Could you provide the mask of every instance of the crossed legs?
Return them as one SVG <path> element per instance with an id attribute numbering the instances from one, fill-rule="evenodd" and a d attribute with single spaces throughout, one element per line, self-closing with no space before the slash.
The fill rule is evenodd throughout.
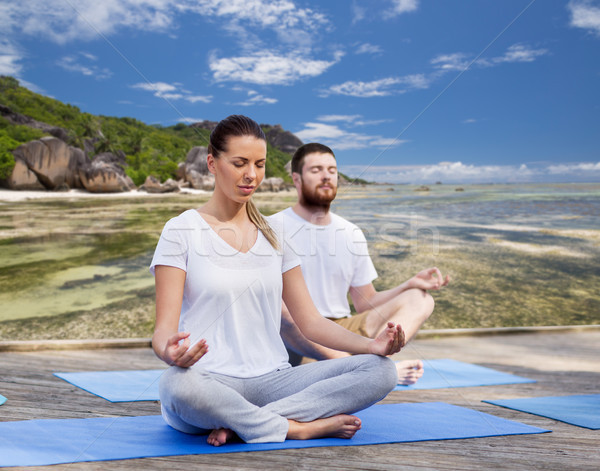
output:
<path id="1" fill-rule="evenodd" d="M 209 443 L 217 446 L 226 442 L 234 432 L 247 442 L 252 443 L 282 441 L 286 438 L 303 439 L 330 436 L 349 438 L 361 427 L 359 419 L 349 414 L 365 408 L 383 398 L 397 384 L 396 368 L 389 359 L 373 355 L 358 355 L 341 359 L 324 361 L 278 371 L 255 378 L 235 378 L 211 373 L 198 369 L 169 368 L 161 378 L 160 393 L 163 415 L 168 424 L 185 433 L 209 433 Z"/>
<path id="2" fill-rule="evenodd" d="M 414 337 L 420 328 L 433 312 L 434 306 L 434 300 L 430 294 L 420 289 L 410 289 L 402 293 L 385 303 L 363 313 L 365 317 L 365 330 L 369 337 L 375 337 L 384 330 L 388 322 L 400 324 L 404 330 L 407 344 Z M 398 380 L 399 384 L 414 384 L 423 374 L 423 364 L 420 360 L 415 359 L 396 362 Z"/>

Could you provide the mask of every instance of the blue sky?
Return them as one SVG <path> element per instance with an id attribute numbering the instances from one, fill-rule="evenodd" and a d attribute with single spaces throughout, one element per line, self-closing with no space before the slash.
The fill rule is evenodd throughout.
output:
<path id="1" fill-rule="evenodd" d="M 12 75 L 30 89 L 74 105 L 93 114 L 134 117 L 146 123 L 168 125 L 207 119 L 217 121 L 232 113 L 246 114 L 261 123 L 280 124 L 306 142 L 317 141 L 330 145 L 336 153 L 341 171 L 371 180 L 402 183 L 453 183 L 547 181 L 600 181 L 600 0 L 326 0 L 220 0 L 0 0 L 0 74 Z"/>

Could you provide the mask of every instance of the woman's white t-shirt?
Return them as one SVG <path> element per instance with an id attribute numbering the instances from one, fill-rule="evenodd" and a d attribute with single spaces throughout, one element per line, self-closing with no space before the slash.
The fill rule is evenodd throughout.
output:
<path id="1" fill-rule="evenodd" d="M 190 339 L 192 344 L 205 338 L 210 350 L 192 367 L 222 374 L 242 378 L 259 376 L 276 370 L 289 367 L 288 355 L 280 335 L 282 294 L 282 274 L 300 264 L 298 257 L 281 242 L 281 253 L 274 249 L 260 231 L 253 247 L 246 253 L 239 252 L 224 241 L 202 217 L 197 210 L 188 210 L 167 222 L 163 230 L 150 267 L 152 274 L 156 265 L 165 265 L 182 269 L 186 272 L 186 277 L 179 326 L 179 331 L 191 332 Z M 280 233 L 277 227 L 273 227 L 276 233 Z"/>

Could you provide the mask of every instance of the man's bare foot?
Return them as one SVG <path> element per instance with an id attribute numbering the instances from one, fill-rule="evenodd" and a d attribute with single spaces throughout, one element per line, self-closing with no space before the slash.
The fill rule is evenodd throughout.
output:
<path id="1" fill-rule="evenodd" d="M 291 439 L 303 440 L 328 437 L 350 439 L 361 427 L 360 419 L 354 416 L 342 414 L 326 418 L 319 419 L 309 422 L 299 422 L 288 419 L 289 425 L 288 433 L 286 438 Z"/>
<path id="2" fill-rule="evenodd" d="M 407 360 L 396 362 L 396 366 L 398 378 L 398 384 L 404 385 L 408 385 L 416 383 L 419 378 L 423 375 L 424 369 L 423 364 L 421 360 L 415 359 L 417 360 Z"/>
<path id="3" fill-rule="evenodd" d="M 220 446 L 226 443 L 230 439 L 234 436 L 234 432 L 229 429 L 222 428 L 218 429 L 212 430 L 207 439 L 207 443 L 214 446 Z"/>

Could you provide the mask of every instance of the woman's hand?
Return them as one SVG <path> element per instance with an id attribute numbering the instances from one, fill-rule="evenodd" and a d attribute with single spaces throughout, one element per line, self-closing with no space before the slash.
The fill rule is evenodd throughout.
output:
<path id="1" fill-rule="evenodd" d="M 416 288 L 424 290 L 437 290 L 449 284 L 450 278 L 448 274 L 444 279 L 440 271 L 437 267 L 433 267 L 421 271 L 415 276 L 408 280 L 407 284 L 409 288 Z"/>
<path id="2" fill-rule="evenodd" d="M 185 368 L 190 367 L 193 365 L 208 352 L 208 346 L 203 338 L 190 348 L 190 333 L 183 332 L 179 332 L 169 337 L 162 356 L 162 359 L 171 366 L 177 366 Z"/>
<path id="3" fill-rule="evenodd" d="M 369 353 L 385 356 L 391 355 L 400 351 L 405 345 L 405 335 L 400 325 L 396 325 L 388 321 L 387 328 L 369 343 Z"/>

